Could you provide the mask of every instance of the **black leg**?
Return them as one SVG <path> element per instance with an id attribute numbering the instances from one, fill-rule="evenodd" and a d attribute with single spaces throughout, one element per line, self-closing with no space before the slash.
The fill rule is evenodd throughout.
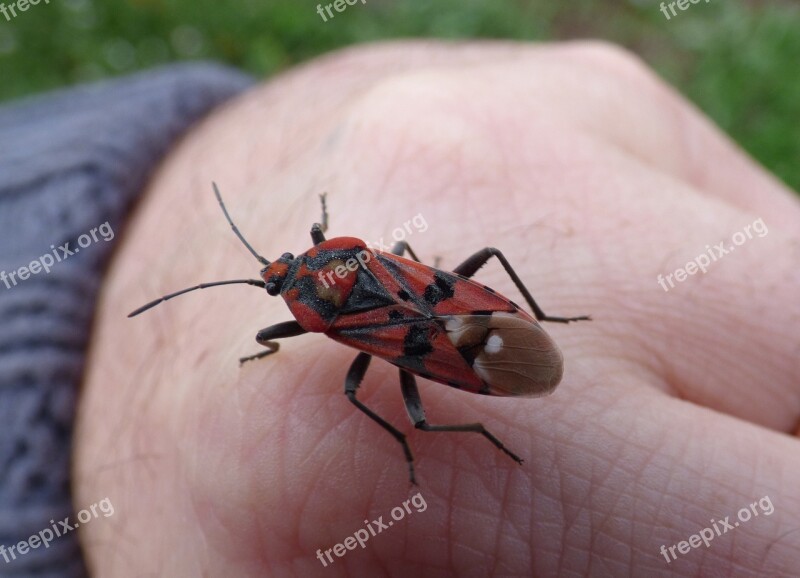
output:
<path id="1" fill-rule="evenodd" d="M 496 256 L 533 311 L 537 320 L 554 322 L 567 323 L 571 321 L 586 320 L 590 320 L 590 316 L 564 317 L 548 316 L 542 310 L 535 301 L 530 293 L 505 257 L 498 249 L 491 247 L 487 247 L 475 253 L 454 269 L 455 273 L 468 277 L 472 277 L 492 256 Z"/>
<path id="2" fill-rule="evenodd" d="M 402 256 L 407 252 L 414 260 L 420 262 L 420 260 L 414 252 L 406 241 L 398 241 L 392 246 L 391 253 L 395 255 Z"/>
<path id="3" fill-rule="evenodd" d="M 360 353 L 355 359 L 348 372 L 345 383 L 345 393 L 349 400 L 360 410 L 386 430 L 401 444 L 408 464 L 410 480 L 412 484 L 416 485 L 412 454 L 405 435 L 362 403 L 356 397 L 356 392 L 365 375 L 371 360 L 371 355 L 364 353 Z"/>
<path id="4" fill-rule="evenodd" d="M 326 203 L 326 193 L 319 194 L 321 203 L 322 211 L 321 223 L 316 223 L 312 226 L 311 231 L 312 242 L 316 245 L 320 244 L 326 240 L 324 234 L 327 230 L 328 226 L 328 215 Z"/>
<path id="5" fill-rule="evenodd" d="M 404 370 L 400 370 L 400 374 L 402 393 L 405 405 L 410 418 L 416 428 L 425 431 L 472 432 L 482 434 L 498 448 L 520 464 L 524 461 L 509 450 L 492 434 L 480 423 L 449 425 L 431 425 L 427 423 L 424 411 L 415 378 L 412 374 Z"/>
<path id="6" fill-rule="evenodd" d="M 413 251 L 410 246 L 406 241 L 400 241 L 395 243 L 391 250 L 391 253 L 399 256 L 403 256 L 405 252 L 408 252 L 409 254 L 415 261 L 420 262 L 420 260 Z M 435 256 L 434 259 L 433 267 L 438 269 L 441 262 L 441 256 Z"/>
<path id="7" fill-rule="evenodd" d="M 279 323 L 259 331 L 256 337 L 256 341 L 267 349 L 256 354 L 240 358 L 240 364 L 265 357 L 278 351 L 281 344 L 270 340 L 291 337 L 306 333 L 306 330 L 301 327 L 297 321 L 286 321 L 288 322 Z"/>

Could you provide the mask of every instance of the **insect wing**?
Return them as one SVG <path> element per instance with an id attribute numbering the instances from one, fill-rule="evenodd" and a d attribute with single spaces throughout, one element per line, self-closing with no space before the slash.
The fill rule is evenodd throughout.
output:
<path id="1" fill-rule="evenodd" d="M 471 392 L 499 396 L 544 395 L 553 390 L 561 379 L 563 368 L 562 356 L 556 345 L 535 320 L 507 299 L 481 284 L 393 255 L 379 254 L 379 259 L 370 263 L 368 269 L 360 272 L 359 286 L 370 284 L 372 292 L 385 292 L 385 305 L 361 311 L 355 303 L 337 318 L 326 334 L 334 340 L 382 358 L 417 375 Z"/>
<path id="2" fill-rule="evenodd" d="M 475 373 L 488 385 L 488 394 L 502 396 L 538 396 L 550 393 L 560 382 L 563 372 L 563 357 L 557 346 L 538 323 L 510 313 L 497 312 L 490 315 L 455 315 L 440 318 L 443 322 L 449 339 L 458 352 L 466 359 Z"/>
<path id="3" fill-rule="evenodd" d="M 400 299 L 410 300 L 433 315 L 453 315 L 495 311 L 518 312 L 528 316 L 509 300 L 487 287 L 470 279 L 448 272 L 442 271 L 414 261 L 386 253 L 378 253 L 378 261 L 382 267 L 370 267 L 374 274 L 382 285 L 396 289 L 394 295 L 401 295 Z"/>

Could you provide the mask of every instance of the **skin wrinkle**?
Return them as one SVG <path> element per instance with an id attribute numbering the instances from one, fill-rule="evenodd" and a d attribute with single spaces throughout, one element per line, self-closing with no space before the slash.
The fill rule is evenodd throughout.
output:
<path id="1" fill-rule="evenodd" d="M 570 506 L 570 498 L 574 497 L 568 490 L 565 481 L 567 472 L 565 467 L 558 471 L 560 480 L 559 488 L 561 493 L 560 498 L 561 507 L 562 531 L 562 543 L 567 544 L 571 543 L 568 537 L 573 533 L 573 529 L 579 524 L 580 509 L 575 509 Z M 558 567 L 560 571 L 566 565 L 566 548 L 561 550 Z M 575 510 L 575 514 L 568 516 L 568 510 Z M 576 476 L 576 481 L 580 478 Z M 570 516 L 573 519 L 569 520 Z"/>
<path id="2" fill-rule="evenodd" d="M 516 520 L 514 514 L 516 513 L 515 508 L 509 507 L 509 512 L 508 525 L 512 531 L 507 534 L 509 540 L 515 540 L 505 548 L 516 556 L 526 559 L 522 561 L 523 567 L 531 567 L 531 563 L 532 555 L 525 538 L 530 535 L 530 529 L 525 527 L 524 520 Z M 506 485 L 508 495 L 511 495 L 512 487 L 509 476 Z M 498 553 L 503 545 L 499 538 L 496 542 Z M 505 552 L 498 555 L 498 560 L 505 560 Z M 509 573 L 513 567 L 513 563 L 508 565 Z"/>
<path id="3" fill-rule="evenodd" d="M 617 499 L 614 500 L 612 508 L 603 514 L 596 513 L 594 517 L 599 517 L 593 524 L 598 529 L 591 531 L 592 539 L 592 546 L 596 545 L 601 541 L 605 542 L 601 550 L 617 552 L 613 547 L 608 547 L 606 543 L 609 542 L 624 543 L 621 539 L 614 536 L 614 531 L 606 531 L 606 526 L 613 525 L 608 522 L 615 520 L 613 508 L 617 505 L 619 501 L 622 497 L 617 493 Z M 601 559 L 601 563 L 609 566 L 610 560 L 606 559 Z M 591 567 L 592 561 L 590 558 L 588 574 L 591 574 Z M 630 553 L 630 545 L 625 549 Z"/>
<path id="4" fill-rule="evenodd" d="M 644 500 L 634 494 L 633 522 L 630 529 L 629 538 L 631 544 L 636 544 L 635 538 L 638 533 L 648 533 L 652 539 L 648 542 L 656 542 L 653 539 L 656 529 L 651 520 L 657 519 L 656 513 L 660 510 L 665 495 L 661 492 L 656 491 L 652 492 L 657 496 L 658 504 L 654 507 L 650 507 L 649 501 Z M 654 452 L 649 455 L 640 470 L 643 474 L 655 460 L 658 454 Z M 639 558 L 635 555 L 638 553 L 642 554 L 635 545 L 630 551 L 629 564 L 631 569 Z M 646 490 L 657 490 L 653 487 L 647 487 Z M 646 513 L 650 514 L 649 518 Z M 650 512 L 646 512 L 649 508 Z"/>
<path id="5" fill-rule="evenodd" d="M 614 511 L 623 496 L 621 491 L 617 491 L 612 494 L 611 501 L 611 506 L 604 513 L 600 513 L 600 509 L 593 506 L 591 507 L 590 516 L 592 519 L 599 515 L 597 523 L 597 531 L 591 532 L 591 549 L 594 550 L 598 541 L 603 535 L 603 531 L 608 524 L 609 520 L 615 517 Z M 611 478 L 614 473 L 614 465 L 617 459 L 611 458 L 608 470 L 605 476 L 601 476 L 599 483 L 594 484 L 602 488 L 604 482 Z M 608 537 L 614 539 L 613 532 L 608 532 Z M 592 478 L 595 478 L 593 467 Z M 628 485 L 632 485 L 631 481 Z"/>
<path id="6" fill-rule="evenodd" d="M 783 533 L 774 540 L 770 541 L 769 545 L 764 551 L 759 569 L 763 570 L 764 566 L 770 558 L 770 553 L 775 545 L 781 543 L 781 540 L 792 534 L 800 531 L 800 527 L 795 527 Z"/>
<path id="7" fill-rule="evenodd" d="M 636 542 L 635 537 L 640 534 L 647 534 L 649 538 L 648 543 L 655 543 L 655 529 L 650 521 L 655 518 L 652 511 L 658 508 L 648 508 L 649 504 L 634 493 L 633 498 L 632 522 L 628 536 L 629 543 L 633 545 L 629 552 L 628 563 L 629 575 L 634 567 L 640 567 L 647 560 L 646 553 L 641 548 L 636 546 Z"/>
<path id="8" fill-rule="evenodd" d="M 499 526 L 495 528 L 495 536 L 499 535 L 499 528 L 502 524 L 502 517 L 494 516 L 494 524 L 492 524 L 492 512 L 487 510 L 483 512 L 478 510 L 470 515 L 470 523 L 482 530 L 476 537 L 475 541 L 477 545 L 473 546 L 462 543 L 462 546 L 472 549 L 476 556 L 474 557 L 482 559 L 484 565 L 488 563 L 495 565 L 497 562 L 497 555 L 487 550 L 482 550 L 481 544 L 486 541 L 486 530 L 490 524 Z"/>
<path id="9" fill-rule="evenodd" d="M 602 483 L 599 483 L 595 485 L 600 485 L 598 486 L 603 487 L 603 484 Z M 596 536 L 595 539 L 597 539 Z"/>
<path id="10" fill-rule="evenodd" d="M 707 555 L 713 557 L 719 557 L 719 560 L 714 564 L 724 566 L 727 559 L 734 552 L 740 551 L 733 540 L 729 540 L 731 532 L 729 532 L 720 537 L 716 537 L 715 540 L 725 542 L 719 544 L 714 541 L 713 545 L 718 547 L 708 550 Z M 697 524 L 682 535 L 676 537 L 670 545 L 676 544 L 682 540 L 688 540 L 690 535 L 709 525 L 712 518 L 717 520 L 722 519 L 728 514 L 727 510 L 719 517 L 714 514 L 709 513 L 706 517 L 700 520 Z M 678 561 L 690 557 L 696 552 L 693 548 L 688 554 L 682 555 L 678 552 Z M 700 508 L 698 505 L 698 510 L 706 511 L 708 508 Z M 734 531 L 733 536 L 737 535 Z"/>
<path id="11" fill-rule="evenodd" d="M 420 159 L 424 161 L 440 150 L 442 146 L 432 147 L 428 141 L 408 133 L 413 122 L 401 123 L 399 134 L 392 149 L 393 154 L 383 175 L 380 190 L 391 189 L 392 177 L 399 175 L 403 164 L 403 146 L 408 149 L 406 161 L 408 166 L 410 165 L 415 170 Z M 446 170 L 451 167 L 450 171 L 458 174 L 459 151 L 461 146 L 460 142 L 453 141 L 448 143 L 447 156 L 431 163 L 439 170 Z M 376 132 L 380 134 L 385 132 L 386 128 L 379 125 L 384 120 L 378 113 L 378 126 L 370 126 L 369 122 L 364 123 L 367 127 L 360 132 L 365 142 L 370 141 L 369 152 L 375 147 L 374 136 Z M 429 182 L 426 186 L 436 188 L 446 188 L 448 183 L 456 179 L 443 175 L 438 186 L 433 182 Z M 359 141 L 357 136 L 351 139 L 350 147 L 358 147 Z M 424 175 L 426 179 L 432 179 L 433 174 L 429 172 Z M 394 124 L 389 128 L 394 129 Z M 361 114 L 365 114 L 362 109 Z M 369 112 L 369 104 L 367 108 Z"/>
<path id="12" fill-rule="evenodd" d="M 685 324 L 685 328 L 683 332 L 683 339 L 688 343 L 696 342 L 698 346 L 686 348 L 691 353 L 698 352 L 698 348 L 708 348 L 710 344 L 706 338 L 702 336 L 703 326 L 698 324 L 695 320 L 695 322 Z M 723 347 L 715 347 L 716 355 L 724 357 L 717 361 L 721 364 L 735 364 L 736 358 L 733 348 Z M 687 398 L 693 401 L 701 403 L 705 402 L 706 405 L 717 405 L 713 399 L 702 399 L 695 395 L 688 396 L 682 395 L 681 397 Z M 705 354 L 701 352 L 698 361 L 688 363 L 691 365 L 696 365 L 706 359 Z M 664 365 L 668 365 L 668 361 L 664 359 L 660 362 Z M 664 349 L 662 355 L 666 355 L 667 349 Z M 749 380 L 745 374 L 744 376 L 745 380 Z M 742 371 L 749 371 L 745 367 Z M 720 333 L 715 336 L 721 337 Z M 764 386 L 769 387 L 768 383 Z"/>

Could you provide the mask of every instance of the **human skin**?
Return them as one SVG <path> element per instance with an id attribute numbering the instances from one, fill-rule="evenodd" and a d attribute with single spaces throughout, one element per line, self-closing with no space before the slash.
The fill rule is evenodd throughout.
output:
<path id="1" fill-rule="evenodd" d="M 265 83 L 211 114 L 175 147 L 152 180 L 112 263 L 99 308 L 76 434 L 75 505 L 79 509 L 108 496 L 116 511 L 80 529 L 90 566 L 96 576 L 354 576 L 738 576 L 791 575 L 800 560 L 800 445 L 795 434 L 800 416 L 800 301 L 800 207 L 795 196 L 740 151 L 700 113 L 627 52 L 598 42 L 544 45 L 407 43 L 371 46 L 334 54 Z M 408 423 L 394 366 L 374 359 L 358 398 L 405 432 L 416 459 L 418 487 L 410 487 L 400 445 L 343 396 L 344 377 L 356 352 L 314 333 L 283 341 L 279 354 L 239 367 L 237 358 L 260 350 L 253 338 L 262 327 L 292 319 L 283 300 L 248 286 L 209 289 L 181 297 L 130 320 L 125 314 L 153 298 L 200 282 L 258 276 L 261 266 L 233 236 L 211 192 L 211 181 L 218 182 L 234 220 L 254 247 L 269 259 L 310 248 L 309 226 L 320 217 L 317 194 L 327 190 L 331 236 L 389 240 L 394 229 L 421 212 L 429 228 L 406 237 L 421 259 L 449 269 L 485 245 L 501 248 L 548 315 L 592 315 L 592 322 L 544 325 L 565 355 L 565 378 L 552 395 L 539 399 L 483 397 L 418 379 L 430 424 L 481 422 L 525 461 L 520 467 L 476 433 L 422 433 Z M 315 553 L 331 548 L 419 491 L 427 504 L 324 568 Z M 769 229 L 666 292 L 657 281 L 760 218 Z M 668 563 L 660 550 L 685 540 L 768 495 L 773 508 Z M 475 277 L 520 304 L 524 301 L 495 259 Z"/>

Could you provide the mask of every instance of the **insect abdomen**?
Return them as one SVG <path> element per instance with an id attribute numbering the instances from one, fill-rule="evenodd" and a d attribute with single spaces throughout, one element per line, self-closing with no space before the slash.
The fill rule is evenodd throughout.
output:
<path id="1" fill-rule="evenodd" d="M 563 374 L 563 358 L 560 350 L 539 324 L 514 314 L 505 312 L 494 312 L 487 315 L 456 315 L 441 317 L 450 340 L 475 373 L 489 386 L 488 394 L 504 396 L 535 396 L 549 394 L 559 383 Z"/>

